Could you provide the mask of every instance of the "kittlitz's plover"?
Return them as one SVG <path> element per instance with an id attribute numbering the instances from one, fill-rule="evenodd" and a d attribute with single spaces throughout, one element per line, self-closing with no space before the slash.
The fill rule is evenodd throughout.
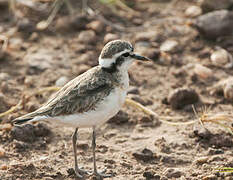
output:
<path id="1" fill-rule="evenodd" d="M 78 167 L 76 153 L 77 143 L 77 136 L 78 128 L 89 127 L 93 128 L 93 133 L 92 144 L 93 154 L 94 174 L 103 177 L 108 177 L 108 175 L 101 174 L 97 172 L 95 153 L 96 141 L 96 127 L 107 121 L 116 114 L 124 103 L 129 85 L 128 67 L 129 67 L 135 59 L 145 61 L 149 60 L 148 58 L 135 54 L 132 46 L 129 42 L 121 40 L 117 40 L 109 42 L 105 45 L 99 57 L 99 66 L 94 67 L 70 81 L 62 88 L 45 104 L 42 107 L 35 111 L 18 118 L 13 121 L 15 125 L 30 121 L 31 122 L 48 119 L 48 120 L 76 128 L 72 137 L 74 154 L 75 166 L 75 173 L 80 179 L 85 171 L 84 171 Z"/>

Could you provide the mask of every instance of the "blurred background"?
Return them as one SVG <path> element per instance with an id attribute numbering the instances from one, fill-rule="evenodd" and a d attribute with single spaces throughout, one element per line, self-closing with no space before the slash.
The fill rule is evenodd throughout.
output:
<path id="1" fill-rule="evenodd" d="M 205 180 L 226 179 L 232 179 L 233 172 L 217 172 L 218 167 L 233 167 L 232 141 L 233 122 L 232 113 L 233 91 L 233 0 L 101 0 L 0 0 L 0 179 L 72 179 L 73 175 L 69 168 L 73 167 L 72 145 L 70 139 L 73 128 L 53 127 L 49 124 L 41 123 L 25 128 L 18 132 L 10 124 L 11 120 L 23 114 L 34 111 L 44 103 L 52 93 L 69 81 L 97 64 L 100 51 L 107 42 L 117 39 L 124 39 L 129 41 L 135 46 L 135 51 L 154 60 L 147 63 L 135 62 L 129 71 L 130 81 L 129 98 L 151 109 L 161 117 L 166 117 L 167 124 L 128 105 L 106 124 L 101 127 L 98 133 L 98 165 L 114 175 L 113 179 L 201 179 Z M 84 155 L 78 160 L 86 169 L 92 169 L 89 130 L 80 130 L 80 136 L 79 155 Z M 172 123 L 179 123 L 173 127 Z"/>

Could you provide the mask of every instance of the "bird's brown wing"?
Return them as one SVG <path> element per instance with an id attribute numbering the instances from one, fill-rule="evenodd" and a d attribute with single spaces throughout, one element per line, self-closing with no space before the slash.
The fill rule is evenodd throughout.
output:
<path id="1" fill-rule="evenodd" d="M 112 80 L 106 72 L 101 70 L 98 66 L 88 71 L 74 79 L 69 82 L 61 89 L 43 106 L 37 110 L 33 112 L 16 119 L 16 121 L 23 120 L 37 116 L 46 115 L 44 116 L 52 117 L 62 115 L 67 115 L 75 113 L 81 113 L 86 112 L 90 110 L 94 110 L 99 101 L 103 99 L 108 95 L 109 95 L 113 87 Z"/>

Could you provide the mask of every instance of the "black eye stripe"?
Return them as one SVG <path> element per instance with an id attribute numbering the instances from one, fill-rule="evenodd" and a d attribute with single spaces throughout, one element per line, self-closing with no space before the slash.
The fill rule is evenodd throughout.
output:
<path id="1" fill-rule="evenodd" d="M 122 56 L 127 57 L 131 54 L 127 53 L 129 52 L 122 54 Z"/>

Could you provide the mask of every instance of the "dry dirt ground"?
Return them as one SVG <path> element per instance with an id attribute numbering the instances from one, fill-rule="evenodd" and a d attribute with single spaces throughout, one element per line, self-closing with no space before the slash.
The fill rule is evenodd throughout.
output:
<path id="1" fill-rule="evenodd" d="M 196 5 L 195 1 L 166 1 L 158 3 L 149 0 L 147 1 L 138 1 L 131 6 L 137 13 L 123 10 L 119 10 L 119 16 L 117 16 L 108 9 L 99 4 L 101 12 L 111 24 L 107 25 L 95 17 L 79 16 L 71 22 L 67 19 L 71 19 L 65 8 L 59 14 L 49 29 L 42 31 L 36 31 L 34 22 L 47 18 L 47 14 L 40 15 L 23 7 L 18 7 L 18 11 L 24 17 L 14 20 L 7 7 L 2 6 L 0 12 L 0 33 L 9 36 L 8 49 L 0 56 L 0 113 L 5 111 L 19 102 L 23 94 L 29 95 L 44 87 L 59 85 L 77 76 L 97 64 L 98 55 L 106 41 L 117 38 L 129 40 L 133 43 L 137 52 L 148 56 L 156 62 L 140 63 L 134 63 L 129 71 L 131 88 L 129 93 L 129 97 L 151 109 L 161 116 L 170 116 L 170 121 L 176 121 L 175 116 L 183 117 L 180 121 L 185 122 L 197 120 L 190 105 L 178 110 L 173 110 L 167 101 L 168 94 L 177 88 L 186 87 L 194 89 L 199 96 L 202 102 L 197 104 L 197 112 L 203 106 L 210 107 L 210 111 L 214 113 L 232 111 L 232 103 L 225 100 L 222 95 L 216 96 L 210 94 L 208 88 L 213 86 L 220 80 L 232 75 L 232 71 L 211 65 L 209 56 L 216 45 L 221 45 L 214 41 L 210 41 L 201 36 L 197 30 L 189 25 L 193 19 L 185 16 L 184 12 L 190 5 Z M 217 167 L 233 167 L 233 144 L 232 135 L 213 123 L 205 124 L 209 131 L 205 130 L 198 122 L 194 124 L 173 126 L 163 123 L 158 119 L 149 116 L 130 106 L 124 106 L 119 114 L 98 129 L 97 138 L 97 164 L 99 170 L 104 170 L 113 175 L 112 179 L 122 180 L 147 179 L 203 179 L 207 180 L 224 179 L 233 179 L 233 172 L 219 173 Z M 46 180 L 59 179 L 74 179 L 73 168 L 73 154 L 71 136 L 74 130 L 73 128 L 62 127 L 54 124 L 44 122 L 33 125 L 27 125 L 21 129 L 10 128 L 0 131 L 0 180 L 11 180 L 42 179 Z M 80 129 L 78 140 L 78 163 L 85 169 L 92 172 L 91 130 L 87 129 Z M 18 116 L 34 110 L 44 103 L 51 93 L 44 93 L 28 99 L 22 110 L 13 112 L 7 116 L 1 117 L 1 126 Z M 201 63 L 213 71 L 210 78 L 201 79 L 194 74 L 193 64 Z M 159 52 L 159 46 L 168 39 L 174 40 L 179 44 L 172 51 L 165 54 Z M 99 21 L 94 25 L 85 25 L 94 21 Z M 96 179 L 92 176 L 86 176 L 85 179 Z M 229 52 L 232 53 L 233 47 L 228 46 Z M 79 13 L 78 3 L 76 9 Z"/>

